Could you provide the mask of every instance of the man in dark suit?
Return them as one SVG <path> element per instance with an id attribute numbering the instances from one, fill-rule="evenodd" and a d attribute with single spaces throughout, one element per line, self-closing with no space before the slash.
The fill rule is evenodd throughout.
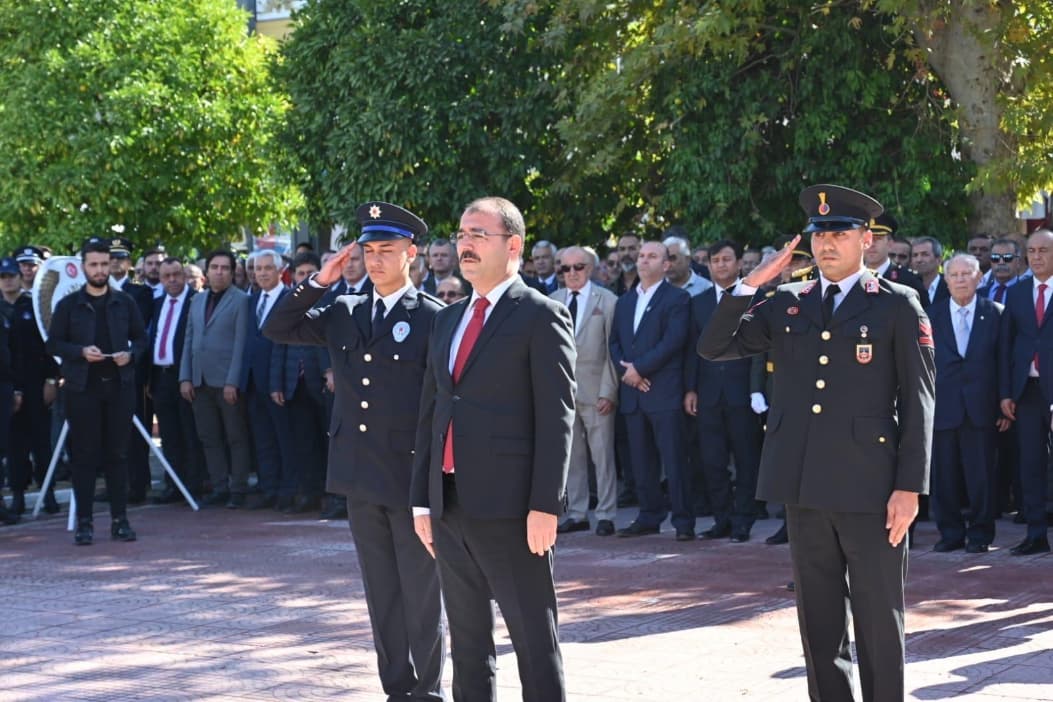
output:
<path id="1" fill-rule="evenodd" d="M 912 289 L 875 277 L 863 267 L 863 251 L 872 243 L 868 224 L 883 211 L 879 202 L 862 193 L 831 184 L 805 188 L 799 202 L 810 218 L 806 228 L 821 279 L 780 286 L 772 297 L 752 305 L 754 291 L 790 264 L 792 245 L 759 266 L 718 307 L 698 343 L 699 354 L 714 361 L 768 352 L 776 370 L 758 483 L 758 497 L 786 504 L 799 621 L 811 700 L 853 700 L 853 677 L 846 602 L 850 602 L 864 700 L 901 700 L 904 696 L 904 582 L 907 554 L 904 537 L 918 510 L 918 495 L 927 489 L 933 420 L 934 370 L 932 329 Z"/>
<path id="2" fill-rule="evenodd" d="M 539 290 L 549 295 L 560 287 L 557 277 L 556 262 L 557 249 L 550 241 L 542 240 L 535 243 L 531 251 L 531 255 L 535 268 L 535 279 L 539 285 Z"/>
<path id="3" fill-rule="evenodd" d="M 890 241 L 898 228 L 898 223 L 894 217 L 886 212 L 876 218 L 869 226 L 873 236 L 871 245 L 864 253 L 864 262 L 868 269 L 873 271 L 879 276 L 912 288 L 919 294 L 919 300 L 927 300 L 927 291 L 921 280 L 914 272 L 892 261 L 890 257 Z"/>
<path id="4" fill-rule="evenodd" d="M 920 277 L 925 293 L 921 300 L 925 309 L 934 304 L 942 302 L 949 298 L 949 293 L 946 282 L 939 271 L 942 260 L 943 247 L 939 241 L 932 237 L 923 236 L 917 238 L 913 241 L 911 249 L 912 265 Z"/>
<path id="5" fill-rule="evenodd" d="M 996 502 L 995 449 L 996 430 L 1006 431 L 1010 423 L 999 411 L 998 385 L 1001 305 L 976 295 L 982 276 L 975 256 L 958 254 L 944 265 L 951 299 L 930 308 L 935 347 L 936 389 L 931 505 L 941 537 L 933 548 L 939 553 L 965 548 L 970 553 L 986 553 L 995 533 Z"/>
<path id="6" fill-rule="evenodd" d="M 411 212 L 386 202 L 369 202 L 356 210 L 362 236 L 329 260 L 317 275 L 300 283 L 271 317 L 264 332 L 278 343 L 327 345 L 334 362 L 335 394 L 329 457 L 328 491 L 348 495 L 349 522 L 362 570 L 383 689 L 391 699 L 442 700 L 441 682 L 444 653 L 439 584 L 435 563 L 416 535 L 408 507 L 416 423 L 430 344 L 432 320 L 442 303 L 429 295 L 417 292 L 409 278 L 409 266 L 417 254 L 413 239 L 424 236 L 428 226 Z M 372 295 L 341 295 L 330 306 L 312 309 L 339 275 L 350 254 L 358 248 L 363 254 L 374 285 Z"/>
<path id="7" fill-rule="evenodd" d="M 610 339 L 611 360 L 620 379 L 619 412 L 625 416 L 631 465 L 639 503 L 639 513 L 632 523 L 617 532 L 622 537 L 657 534 L 668 513 L 660 483 L 662 467 L 666 475 L 676 540 L 693 540 L 695 522 L 689 478 L 685 464 L 685 422 L 682 410 L 684 397 L 683 350 L 687 334 L 690 294 L 664 280 L 669 265 L 667 248 L 659 242 L 646 242 L 641 245 L 636 264 L 639 284 L 618 299 Z"/>
<path id="8" fill-rule="evenodd" d="M 1050 307 L 1053 302 L 1053 234 L 1047 229 L 1038 229 L 1028 238 L 1027 257 L 1033 275 L 1031 280 L 1019 283 L 1008 289 L 1003 317 L 1003 351 L 999 383 L 1002 414 L 1015 421 L 1018 442 L 1022 508 L 1027 525 L 1027 534 L 1024 540 L 1010 551 L 1014 555 L 1030 555 L 1050 551 L 1046 509 L 1047 475 L 1053 394 L 1053 325 L 1050 321 Z"/>
<path id="9" fill-rule="evenodd" d="M 411 492 L 418 537 L 437 557 L 451 635 L 455 700 L 494 700 L 496 692 L 493 598 L 503 613 L 517 657 L 525 702 L 562 702 L 566 697 L 558 635 L 558 613 L 552 571 L 558 517 L 562 511 L 575 410 L 575 346 L 570 314 L 565 306 L 528 288 L 517 274 L 525 238 L 525 223 L 514 203 L 490 196 L 470 203 L 461 217 L 456 239 L 462 272 L 475 288 L 470 300 L 447 307 L 436 315 L 421 400 Z"/>
<path id="10" fill-rule="evenodd" d="M 247 327 L 240 387 L 245 396 L 255 449 L 259 494 L 247 505 L 251 509 L 276 508 L 285 512 L 306 511 L 307 506 L 299 511 L 294 503 L 298 481 L 298 466 L 294 455 L 287 408 L 274 402 L 271 374 L 272 357 L 275 345 L 261 330 L 273 307 L 289 292 L 280 279 L 286 265 L 281 256 L 272 250 L 259 250 L 250 255 L 258 290 L 250 295 L 249 304 L 252 314 L 246 316 Z"/>
<path id="11" fill-rule="evenodd" d="M 192 405 L 180 395 L 178 379 L 190 302 L 195 292 L 186 284 L 184 268 L 180 260 L 172 257 L 163 259 L 159 267 L 163 295 L 155 301 L 152 323 L 148 327 L 151 365 L 149 390 L 158 422 L 164 454 L 186 488 L 194 495 L 200 495 L 206 477 L 204 459 L 194 422 Z M 166 487 L 154 499 L 155 503 L 162 504 L 180 501 L 184 498 L 165 475 Z"/>
<path id="12" fill-rule="evenodd" d="M 727 538 L 739 543 L 748 541 L 757 512 L 755 496 L 762 438 L 757 418 L 751 406 L 751 371 L 754 361 L 748 358 L 714 362 L 698 357 L 693 342 L 685 344 L 684 373 L 685 383 L 684 408 L 688 415 L 697 418 L 699 448 L 707 496 L 714 514 L 715 524 L 701 536 L 708 539 Z M 714 286 L 691 300 L 689 340 L 698 340 L 725 292 L 736 284 L 741 266 L 742 246 L 726 239 L 709 247 L 709 267 Z M 733 453 L 736 472 L 734 488 L 730 478 L 729 465 Z"/>

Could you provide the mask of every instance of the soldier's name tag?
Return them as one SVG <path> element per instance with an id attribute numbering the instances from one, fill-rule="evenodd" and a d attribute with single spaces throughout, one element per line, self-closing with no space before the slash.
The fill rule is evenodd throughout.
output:
<path id="1" fill-rule="evenodd" d="M 856 359 L 859 364 L 867 364 L 871 362 L 872 358 L 872 344 L 866 343 L 856 344 Z"/>
<path id="2" fill-rule="evenodd" d="M 408 336 L 411 330 L 409 323 L 404 321 L 400 321 L 393 326 L 392 333 L 394 340 L 398 343 L 402 343 Z"/>

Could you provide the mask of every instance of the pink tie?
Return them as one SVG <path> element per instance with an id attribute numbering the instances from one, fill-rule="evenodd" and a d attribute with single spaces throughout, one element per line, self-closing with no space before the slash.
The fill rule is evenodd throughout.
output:
<path id="1" fill-rule="evenodd" d="M 166 360 L 167 354 L 167 342 L 174 313 L 174 307 L 179 302 L 178 298 L 169 298 L 170 303 L 162 330 L 160 341 L 160 348 L 158 354 L 159 359 Z"/>
<path id="2" fill-rule="evenodd" d="M 452 377 L 455 384 L 458 382 L 467 360 L 481 332 L 485 318 L 485 311 L 490 302 L 484 297 L 479 297 L 474 304 L 472 316 L 466 328 L 459 347 L 455 361 Z M 454 473 L 453 435 L 452 418 L 447 430 L 443 456 L 442 468 L 444 473 Z"/>

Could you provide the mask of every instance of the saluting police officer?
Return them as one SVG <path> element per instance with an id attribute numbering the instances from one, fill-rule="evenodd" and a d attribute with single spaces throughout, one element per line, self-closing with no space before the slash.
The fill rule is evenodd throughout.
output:
<path id="1" fill-rule="evenodd" d="M 836 702 L 854 699 L 845 600 L 851 603 L 864 701 L 879 702 L 904 699 L 904 581 L 906 570 L 905 534 L 918 509 L 918 494 L 927 492 L 934 413 L 934 359 L 931 327 L 914 290 L 875 276 L 863 267 L 863 255 L 873 239 L 868 224 L 882 212 L 882 205 L 865 194 L 832 184 L 805 188 L 799 201 L 806 214 L 820 280 L 781 285 L 773 296 L 750 308 L 753 291 L 780 273 L 792 255 L 792 244 L 756 269 L 722 301 L 698 343 L 699 354 L 717 361 L 769 351 L 776 368 L 758 486 L 759 498 L 786 503 L 799 620 L 811 699 Z"/>
<path id="2" fill-rule="evenodd" d="M 369 202 L 356 210 L 362 236 L 330 259 L 320 272 L 305 280 L 275 305 L 264 326 L 264 334 L 279 343 L 327 345 L 336 383 L 330 437 L 327 491 L 348 496 L 349 521 L 362 573 L 383 689 L 390 699 L 443 700 L 440 684 L 445 651 L 437 566 L 416 535 L 409 505 L 410 478 L 418 410 L 433 316 L 443 305 L 439 300 L 415 289 L 408 274 L 417 252 L 414 242 L 428 231 L 423 220 L 403 208 L 383 202 Z M 355 247 L 361 247 L 373 289 L 370 295 L 349 294 L 337 296 L 329 305 L 313 309 L 340 275 Z"/>

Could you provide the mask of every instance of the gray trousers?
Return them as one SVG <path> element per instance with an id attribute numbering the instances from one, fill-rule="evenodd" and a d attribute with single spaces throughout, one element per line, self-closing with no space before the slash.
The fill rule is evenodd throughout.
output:
<path id="1" fill-rule="evenodd" d="M 249 429 L 246 414 L 245 398 L 240 392 L 237 403 L 230 405 L 224 400 L 222 387 L 199 386 L 194 388 L 195 398 L 192 405 L 195 422 L 204 453 L 213 491 L 244 495 L 248 489 L 248 479 L 251 469 L 251 453 Z"/>
<path id="2" fill-rule="evenodd" d="M 578 403 L 574 422 L 571 453 L 567 482 L 568 518 L 580 521 L 587 518 L 589 497 L 588 466 L 590 456 L 595 467 L 596 477 L 597 503 L 595 514 L 597 520 L 614 520 L 616 513 L 617 484 L 614 451 L 614 432 L 615 410 L 605 416 L 600 415 L 594 405 L 586 405 Z"/>

